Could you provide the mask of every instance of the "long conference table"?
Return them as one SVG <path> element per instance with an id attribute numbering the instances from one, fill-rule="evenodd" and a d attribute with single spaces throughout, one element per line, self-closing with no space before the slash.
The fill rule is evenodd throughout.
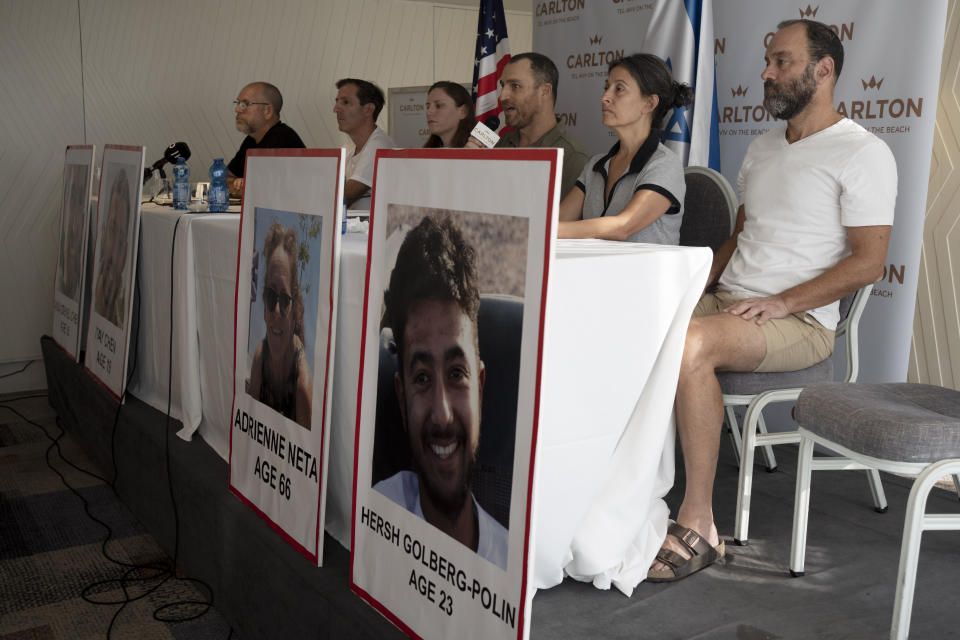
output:
<path id="1" fill-rule="evenodd" d="M 706 280 L 712 256 L 710 249 L 593 241 L 557 241 L 549 286 L 541 409 L 534 481 L 534 588 L 554 587 L 568 575 L 606 589 L 613 585 L 628 595 L 643 578 L 666 532 L 668 509 L 662 498 L 673 484 L 674 450 L 673 398 L 687 323 Z M 157 409 L 183 422 L 179 436 L 188 441 L 197 434 L 227 461 L 233 374 L 234 309 L 240 214 L 183 214 L 167 207 L 143 205 L 139 257 L 139 328 L 131 393 Z M 325 530 L 349 549 L 356 413 L 367 244 L 367 233 L 347 233 L 342 237 Z"/>

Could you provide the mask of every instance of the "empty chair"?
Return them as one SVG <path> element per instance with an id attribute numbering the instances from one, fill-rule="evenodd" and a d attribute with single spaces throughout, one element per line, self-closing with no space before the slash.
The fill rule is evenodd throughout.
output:
<path id="1" fill-rule="evenodd" d="M 925 512 L 928 494 L 940 477 L 960 474 L 960 391 L 915 383 L 855 384 L 834 383 L 808 386 L 800 395 L 797 405 L 800 439 L 790 566 L 793 576 L 803 576 L 809 504 L 811 471 L 815 469 L 871 469 L 916 476 L 907 504 L 890 638 L 900 639 L 908 637 L 921 533 L 926 530 L 960 530 L 960 514 L 929 514 Z M 815 443 L 841 454 L 844 458 L 812 456 Z"/>

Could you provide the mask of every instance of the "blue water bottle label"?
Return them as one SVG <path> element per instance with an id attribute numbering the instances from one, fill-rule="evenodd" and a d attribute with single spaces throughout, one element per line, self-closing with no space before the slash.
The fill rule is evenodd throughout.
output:
<path id="1" fill-rule="evenodd" d="M 178 182 L 174 184 L 173 195 L 174 208 L 180 210 L 186 210 L 189 199 L 189 184 L 187 183 Z"/>
<path id="2" fill-rule="evenodd" d="M 208 202 L 210 211 L 215 212 L 226 212 L 228 204 L 228 190 L 226 184 L 226 168 L 222 158 L 216 158 L 209 171 L 211 182 L 208 194 Z"/>
<path id="3" fill-rule="evenodd" d="M 187 210 L 189 201 L 189 178 L 190 170 L 182 156 L 178 160 L 173 170 L 174 176 L 173 199 L 174 208 L 178 210 Z"/>

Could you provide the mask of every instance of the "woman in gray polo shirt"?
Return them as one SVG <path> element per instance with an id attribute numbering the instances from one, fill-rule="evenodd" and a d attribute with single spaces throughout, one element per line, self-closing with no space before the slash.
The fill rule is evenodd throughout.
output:
<path id="1" fill-rule="evenodd" d="M 678 245 L 685 190 L 684 172 L 680 158 L 659 142 L 659 132 L 655 128 L 672 108 L 691 104 L 693 95 L 690 87 L 674 81 L 668 68 L 659 57 L 649 54 L 634 54 L 611 63 L 601 100 L 603 124 L 615 132 L 619 140 L 607 153 L 595 156 L 586 164 L 574 188 L 560 204 L 559 238 L 594 238 Z"/>

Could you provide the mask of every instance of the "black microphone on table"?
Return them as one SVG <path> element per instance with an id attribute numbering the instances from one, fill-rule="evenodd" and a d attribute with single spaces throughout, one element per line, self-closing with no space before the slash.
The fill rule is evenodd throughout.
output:
<path id="1" fill-rule="evenodd" d="M 167 178 L 163 168 L 168 163 L 175 164 L 181 156 L 186 160 L 190 158 L 191 154 L 189 147 L 185 142 L 174 142 L 165 149 L 163 157 L 157 161 L 150 167 L 144 168 L 144 184 L 151 177 L 154 171 L 158 171 L 162 179 Z"/>
<path id="2" fill-rule="evenodd" d="M 495 115 L 491 115 L 482 122 L 478 122 L 472 130 L 470 135 L 487 148 L 493 148 L 501 137 L 496 133 L 496 129 L 500 126 L 500 119 Z"/>

